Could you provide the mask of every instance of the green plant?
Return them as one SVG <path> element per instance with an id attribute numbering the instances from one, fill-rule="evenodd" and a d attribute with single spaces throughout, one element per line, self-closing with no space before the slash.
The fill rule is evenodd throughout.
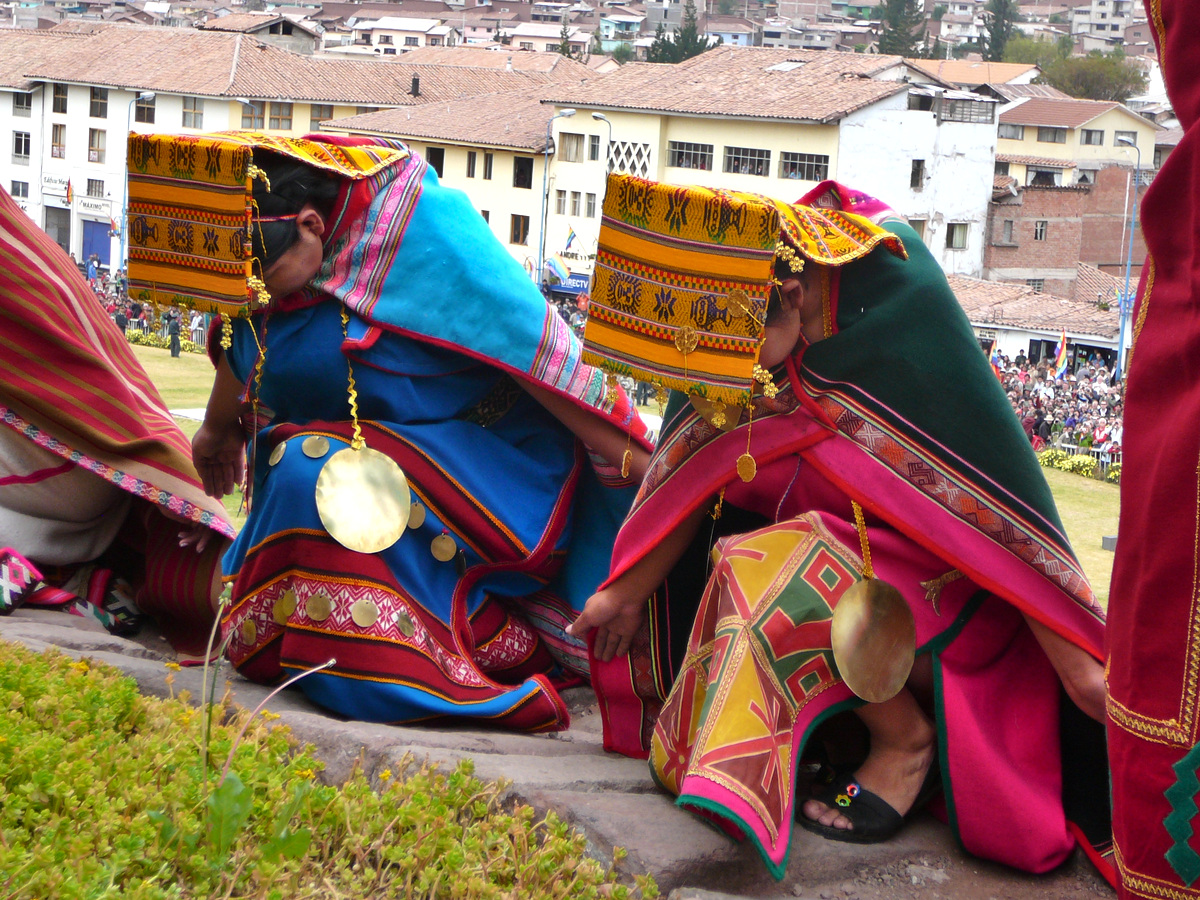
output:
<path id="1" fill-rule="evenodd" d="M 380 772 L 377 791 L 358 767 L 343 786 L 324 785 L 316 777 L 322 768 L 309 747 L 297 746 L 286 728 L 251 716 L 225 699 L 217 707 L 209 745 L 203 739 L 204 712 L 189 703 L 185 692 L 164 700 L 141 696 L 134 681 L 102 664 L 0 643 L 0 831 L 0 895 L 10 898 L 128 898 L 134 900 L 211 897 L 242 898 L 521 898 L 656 897 L 658 891 L 648 878 L 631 888 L 616 882 L 613 872 L 584 855 L 586 840 L 551 813 L 539 821 L 528 806 L 504 807 L 500 786 L 475 779 L 469 762 L 447 775 L 406 760 L 396 773 Z M 219 780 L 213 769 L 226 756 L 231 760 L 228 776 Z"/>
<path id="2" fill-rule="evenodd" d="M 1114 484 L 1119 484 L 1121 475 L 1121 463 L 1117 462 L 1110 465 L 1105 476 L 1105 481 Z"/>
<path id="3" fill-rule="evenodd" d="M 153 332 L 143 332 L 136 329 L 126 330 L 126 338 L 129 343 L 137 345 L 153 347 L 161 349 L 168 349 L 170 345 L 170 339 Z M 181 350 L 184 352 L 202 354 L 206 352 L 204 348 L 200 347 L 192 341 L 181 336 L 180 341 Z"/>
<path id="4" fill-rule="evenodd" d="M 1052 468 L 1061 468 L 1062 461 L 1066 460 L 1070 455 L 1061 449 L 1053 448 L 1049 448 L 1037 454 L 1039 462 L 1043 467 Z"/>

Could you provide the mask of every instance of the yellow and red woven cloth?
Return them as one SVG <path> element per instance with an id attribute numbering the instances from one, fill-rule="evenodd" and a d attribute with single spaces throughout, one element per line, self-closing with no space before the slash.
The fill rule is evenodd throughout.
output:
<path id="1" fill-rule="evenodd" d="M 865 255 L 881 242 L 903 259 L 905 252 L 900 239 L 863 216 L 838 210 L 788 204 L 762 195 L 660 183 L 622 174 L 609 175 L 585 337 L 584 361 L 612 372 L 724 403 L 746 406 L 750 400 L 776 258 L 792 251 L 823 266 L 840 266 Z"/>
<path id="2" fill-rule="evenodd" d="M 368 177 L 408 155 L 407 151 L 381 146 L 342 146 L 248 132 L 227 132 L 204 135 L 130 134 L 128 152 L 128 220 L 130 296 L 158 306 L 179 306 L 236 316 L 247 316 L 253 311 L 254 279 L 262 274 L 254 271 L 250 236 L 254 215 L 252 188 L 254 177 L 261 177 L 253 162 L 254 150 L 269 150 L 352 180 Z"/>

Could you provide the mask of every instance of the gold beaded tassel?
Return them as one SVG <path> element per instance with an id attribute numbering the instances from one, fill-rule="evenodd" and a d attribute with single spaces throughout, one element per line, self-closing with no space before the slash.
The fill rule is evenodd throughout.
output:
<path id="1" fill-rule="evenodd" d="M 863 577 L 868 580 L 874 578 L 874 575 L 867 532 L 863 510 L 857 502 L 852 500 L 852 504 L 856 527 L 860 540 L 860 544 L 863 561 Z"/>
<path id="2" fill-rule="evenodd" d="M 348 394 L 353 434 L 350 447 L 355 450 L 362 450 L 366 445 L 358 419 L 358 396 L 351 361 L 347 355 L 348 379 Z M 341 319 L 344 338 L 348 338 L 348 330 L 349 314 L 347 308 L 343 305 L 341 309 Z"/>
<path id="3" fill-rule="evenodd" d="M 605 375 L 606 398 L 606 405 L 610 407 L 615 406 L 618 397 L 619 383 L 615 373 L 609 372 Z M 620 471 L 622 478 L 628 478 L 631 470 L 633 455 L 631 450 L 632 432 L 627 430 L 627 444 L 622 456 Z"/>

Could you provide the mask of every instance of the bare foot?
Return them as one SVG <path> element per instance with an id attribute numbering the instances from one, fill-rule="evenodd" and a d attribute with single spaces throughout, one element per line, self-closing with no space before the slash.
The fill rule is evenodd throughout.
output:
<path id="1" fill-rule="evenodd" d="M 872 704 L 857 710 L 871 732 L 872 749 L 867 759 L 854 775 L 861 787 L 879 796 L 902 816 L 912 809 L 934 758 L 936 735 L 932 725 L 912 700 L 911 694 L 906 691 L 884 704 Z M 852 822 L 836 808 L 810 797 L 803 805 L 802 812 L 809 819 L 823 825 L 841 829 L 852 829 Z"/>

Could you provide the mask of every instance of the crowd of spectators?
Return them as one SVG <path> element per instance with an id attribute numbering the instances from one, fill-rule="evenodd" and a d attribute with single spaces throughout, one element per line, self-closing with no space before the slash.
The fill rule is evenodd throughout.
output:
<path id="1" fill-rule="evenodd" d="M 1000 354 L 997 361 L 1002 383 L 1013 407 L 1035 449 L 1040 450 L 1051 445 L 1100 452 L 1107 458 L 1116 458 L 1122 443 L 1123 382 L 1114 384 L 1112 372 L 1098 355 L 1069 361 L 1067 370 L 1073 373 L 1057 379 L 1052 360 L 1047 359 L 1032 364 L 1022 353 L 1011 359 Z"/>

